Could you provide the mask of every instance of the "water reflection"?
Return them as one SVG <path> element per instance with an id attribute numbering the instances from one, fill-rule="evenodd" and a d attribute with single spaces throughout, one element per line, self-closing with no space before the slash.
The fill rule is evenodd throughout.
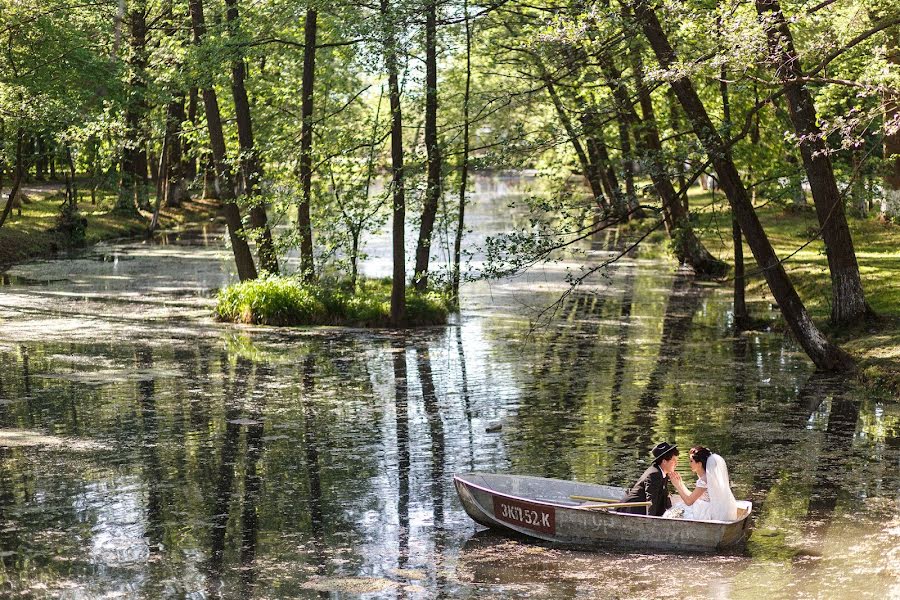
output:
<path id="1" fill-rule="evenodd" d="M 698 285 L 660 263 L 626 259 L 613 274 L 568 297 L 557 320 L 529 335 L 534 306 L 545 306 L 564 289 L 564 271 L 552 268 L 522 278 L 466 289 L 463 317 L 452 327 L 400 333 L 325 329 L 284 331 L 220 326 L 192 309 L 155 309 L 148 318 L 101 277 L 35 288 L 12 285 L 0 301 L 0 551 L 2 595 L 21 597 L 344 597 L 364 593 L 376 598 L 487 597 L 577 598 L 649 595 L 721 598 L 823 596 L 886 597 L 899 592 L 900 411 L 896 402 L 845 382 L 816 376 L 799 350 L 779 333 L 733 333 L 729 292 Z M 480 533 L 458 504 L 450 478 L 455 471 L 494 469 L 623 485 L 643 470 L 649 446 L 659 438 L 709 445 L 727 457 L 738 496 L 755 501 L 752 542 L 738 555 L 705 557 L 614 552 L 571 552 Z M 145 259 L 185 284 L 199 273 L 224 273 L 214 246 L 194 258 L 190 245 L 143 248 L 129 268 L 146 269 Z M 36 431 L 63 444 L 6 445 L 2 431 Z M 157 282 L 142 283 L 138 307 L 151 297 L 172 299 Z M 606 236 L 595 249 L 623 248 L 621 238 Z M 483 207 L 480 223 L 496 223 L 500 210 Z M 79 302 L 93 308 L 91 326 L 78 316 Z M 75 290 L 89 299 L 76 302 L 66 295 Z M 39 313 L 14 308 L 41 305 Z"/>

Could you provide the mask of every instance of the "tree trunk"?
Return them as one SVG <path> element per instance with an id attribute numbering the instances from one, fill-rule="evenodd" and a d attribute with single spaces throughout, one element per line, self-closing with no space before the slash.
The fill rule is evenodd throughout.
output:
<path id="1" fill-rule="evenodd" d="M 116 209 L 128 212 L 134 212 L 139 208 L 149 208 L 148 168 L 143 121 L 147 112 L 146 85 L 146 69 L 148 60 L 146 44 L 147 33 L 146 12 L 146 0 L 130 0 L 131 5 L 127 15 L 129 30 L 130 55 L 128 61 L 130 74 L 127 91 L 128 95 L 125 119 L 125 145 L 123 153 L 120 187 Z"/>
<path id="2" fill-rule="evenodd" d="M 238 131 L 240 151 L 240 164 L 243 192 L 250 203 L 250 221 L 256 235 L 258 257 L 261 269 L 276 276 L 279 272 L 277 255 L 268 222 L 265 203 L 257 198 L 259 185 L 262 175 L 262 169 L 254 144 L 250 106 L 245 84 L 246 74 L 246 65 L 242 55 L 236 55 L 231 64 L 232 77 L 232 88 Z M 240 28 L 237 0 L 226 0 L 226 18 L 230 28 L 230 33 L 237 38 Z"/>
<path id="3" fill-rule="evenodd" d="M 626 119 L 619 117 L 617 123 L 621 153 L 622 170 L 625 183 L 625 203 L 623 215 L 629 220 L 633 218 L 643 218 L 643 214 L 640 209 L 634 179 L 634 171 L 633 154 L 628 123 Z"/>
<path id="4" fill-rule="evenodd" d="M 803 80 L 804 74 L 787 24 L 778 0 L 756 0 L 757 11 L 764 24 L 775 69 L 781 81 L 789 107 L 790 117 L 799 141 L 801 154 L 811 189 L 818 219 L 821 229 L 831 274 L 832 290 L 832 322 L 837 325 L 849 325 L 872 314 L 866 302 L 853 243 L 846 217 L 843 201 L 837 185 L 824 136 L 818 126 L 815 106 L 811 95 Z"/>
<path id="5" fill-rule="evenodd" d="M 189 187 L 193 186 L 198 173 L 197 162 L 197 157 L 194 150 L 191 145 L 190 138 L 186 135 L 183 139 L 181 154 L 183 158 L 183 167 L 182 167 L 184 179 L 188 182 Z M 195 129 L 198 124 L 197 114 L 198 92 L 197 87 L 191 87 L 189 91 L 187 113 L 187 119 Z"/>
<path id="6" fill-rule="evenodd" d="M 2 227 L 8 217 L 19 190 L 23 178 L 24 170 L 23 152 L 24 130 L 20 127 L 17 132 L 16 151 L 16 159 L 15 168 L 11 190 L 6 204 L 3 211 L 0 215 L 0 227 Z"/>
<path id="7" fill-rule="evenodd" d="M 302 276 L 307 281 L 311 281 L 315 278 L 310 208 L 311 198 L 312 160 L 312 126 L 313 104 L 317 30 L 317 12 L 310 8 L 306 11 L 304 59 L 302 78 L 301 122 L 301 140 L 299 174 L 301 183 L 302 195 L 298 208 L 298 229 L 300 233 L 300 251 Z"/>
<path id="8" fill-rule="evenodd" d="M 211 152 L 207 152 L 202 160 L 203 176 L 203 189 L 202 194 L 203 198 L 218 200 L 222 199 L 219 189 L 219 182 L 216 175 L 215 167 Z"/>
<path id="9" fill-rule="evenodd" d="M 166 180 L 164 185 L 165 195 L 163 205 L 175 207 L 179 205 L 182 201 L 187 199 L 187 187 L 183 172 L 183 163 L 181 139 L 182 124 L 185 120 L 185 99 L 183 94 L 177 94 L 169 103 L 167 108 L 164 146 L 165 166 L 165 174 Z"/>
<path id="10" fill-rule="evenodd" d="M 469 163 L 470 139 L 470 119 L 471 65 L 471 25 L 469 21 L 468 0 L 463 0 L 463 14 L 465 29 L 466 51 L 466 75 L 463 102 L 463 147 L 461 159 L 459 203 L 454 245 L 452 284 L 452 297 L 455 304 L 459 306 L 459 293 L 461 274 L 461 246 L 464 229 L 464 220 Z"/>
<path id="11" fill-rule="evenodd" d="M 607 199 L 603 208 L 614 213 L 624 204 L 624 198 L 603 137 L 602 127 L 597 116 L 596 110 L 592 107 L 585 107 L 581 119 L 586 138 L 586 143 L 589 160 L 595 170 L 603 188 Z"/>
<path id="12" fill-rule="evenodd" d="M 172 141 L 167 134 L 163 140 L 163 144 L 161 152 L 159 170 L 160 177 L 157 181 L 157 189 L 156 200 L 147 233 L 151 234 L 156 230 L 159 220 L 160 211 L 167 195 L 168 195 L 169 181 L 168 168 L 169 170 L 168 158 L 170 145 Z"/>
<path id="13" fill-rule="evenodd" d="M 734 259 L 734 322 L 736 330 L 743 330 L 747 328 L 750 322 L 745 299 L 745 273 L 743 257 L 742 234 L 741 229 L 736 217 L 732 214 L 732 238 L 734 249 L 733 253 Z M 727 66 L 723 63 L 720 68 L 719 88 L 722 101 L 724 125 L 727 137 L 731 137 L 731 129 L 732 123 L 731 118 Z M 719 34 L 721 39 L 721 23 L 717 21 Z M 727 154 L 731 158 L 730 147 Z"/>
<path id="14" fill-rule="evenodd" d="M 389 95 L 391 111 L 391 149 L 392 171 L 393 213 L 392 233 L 393 273 L 391 300 L 391 318 L 394 325 L 399 326 L 404 323 L 406 315 L 405 248 L 405 200 L 402 134 L 402 121 L 396 41 L 394 25 L 391 21 L 389 0 L 380 0 L 380 9 L 384 40 L 385 63 L 388 73 Z"/>
<path id="15" fill-rule="evenodd" d="M 217 186 L 223 205 L 223 212 L 228 226 L 230 238 L 240 281 L 257 278 L 257 272 L 245 234 L 239 208 L 235 202 L 235 194 L 231 172 L 227 162 L 225 141 L 219 108 L 215 91 L 211 88 L 202 90 L 216 179 L 221 185 Z M 200 44 L 205 33 L 205 27 L 202 0 L 189 0 L 189 4 L 195 45 Z"/>
<path id="16" fill-rule="evenodd" d="M 590 187 L 595 203 L 599 206 L 603 206 L 604 201 L 602 184 L 593 165 L 591 165 L 577 132 L 557 92 L 551 77 L 540 62 L 538 66 L 547 91 L 576 154 L 584 176 Z"/>
<path id="17" fill-rule="evenodd" d="M 437 127 L 438 94 L 437 85 L 436 43 L 437 0 L 429 0 L 426 10 L 425 45 L 425 54 L 426 77 L 424 134 L 427 156 L 426 164 L 427 184 L 416 252 L 413 281 L 416 289 L 422 291 L 427 290 L 431 244 L 438 204 L 442 194 L 441 172 L 442 168 L 441 155 Z"/>
<path id="18" fill-rule="evenodd" d="M 884 190 L 880 208 L 881 218 L 887 220 L 900 219 L 900 91 L 895 88 L 884 93 L 882 102 L 884 114 L 885 132 L 883 139 L 883 151 L 887 166 L 884 182 Z M 886 56 L 887 62 L 895 68 L 900 68 L 900 26 L 895 26 L 888 30 Z"/>
<path id="19" fill-rule="evenodd" d="M 712 123 L 690 80 L 683 75 L 672 80 L 671 84 L 696 134 L 710 158 L 744 235 L 793 334 L 817 367 L 823 370 L 847 371 L 855 367 L 852 358 L 825 338 L 811 319 L 772 247 L 760 223 L 736 168 L 728 153 L 728 148 Z M 649 8 L 646 0 L 636 0 L 633 4 L 634 14 L 662 67 L 669 70 L 676 61 L 675 54 L 653 10 Z"/>
<path id="20" fill-rule="evenodd" d="M 660 199 L 668 233 L 673 242 L 672 247 L 677 261 L 688 264 L 700 277 L 719 277 L 727 271 L 727 265 L 710 254 L 693 232 L 688 216 L 671 181 L 668 171 L 662 161 L 663 153 L 650 94 L 643 81 L 643 68 L 637 48 L 631 48 L 632 60 L 642 118 L 639 118 L 632 104 L 621 73 L 608 53 L 600 53 L 600 64 L 613 95 L 617 112 L 633 127 L 638 151 L 648 162 L 648 173 Z"/>

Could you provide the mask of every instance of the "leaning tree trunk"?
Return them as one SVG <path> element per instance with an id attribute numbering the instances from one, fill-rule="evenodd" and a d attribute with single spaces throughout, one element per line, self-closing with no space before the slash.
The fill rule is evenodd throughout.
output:
<path id="1" fill-rule="evenodd" d="M 638 151 L 647 158 L 649 175 L 662 204 L 663 214 L 676 258 L 679 262 L 687 264 L 701 277 L 720 277 L 727 271 L 727 265 L 711 255 L 693 231 L 687 214 L 662 160 L 663 152 L 649 91 L 643 81 L 643 67 L 638 56 L 632 56 L 638 96 L 643 118 L 639 118 L 635 110 L 621 73 L 610 55 L 603 51 L 599 56 L 601 66 L 613 96 L 617 112 L 633 127 Z"/>
<path id="2" fill-rule="evenodd" d="M 595 202 L 600 206 L 604 205 L 603 187 L 595 169 L 591 164 L 572 121 L 557 92 L 551 76 L 546 71 L 540 63 L 538 67 L 541 73 L 541 77 L 559 118 L 573 147 L 585 178 L 588 182 Z"/>
<path id="3" fill-rule="evenodd" d="M 393 22 L 391 24 L 389 0 L 380 0 L 380 9 L 384 40 L 385 62 L 388 73 L 389 95 L 391 111 L 391 149 L 392 171 L 393 213 L 392 233 L 393 273 L 391 301 L 391 319 L 395 326 L 402 325 L 406 317 L 405 252 L 405 200 L 402 132 L 402 120 L 396 40 Z"/>
<path id="4" fill-rule="evenodd" d="M 417 290 L 422 291 L 427 289 L 431 245 L 438 205 L 442 195 L 441 172 L 442 168 L 441 155 L 437 127 L 437 117 L 438 105 L 436 45 L 437 0 L 429 0 L 426 10 L 425 45 L 426 84 L 424 133 L 427 156 L 426 164 L 427 184 L 416 252 L 414 272 L 414 285 Z"/>
<path id="5" fill-rule="evenodd" d="M 852 358 L 824 337 L 810 317 L 773 249 L 758 219 L 735 165 L 728 152 L 728 148 L 710 119 L 690 80 L 685 75 L 674 77 L 670 82 L 695 132 L 711 160 L 734 213 L 770 289 L 795 337 L 817 367 L 824 370 L 841 371 L 851 370 L 854 366 Z M 632 5 L 635 17 L 649 42 L 661 66 L 670 70 L 676 62 L 676 55 L 654 12 L 645 0 L 636 0 Z"/>
<path id="6" fill-rule="evenodd" d="M 16 151 L 16 155 L 13 179 L 11 190 L 6 204 L 0 217 L 0 227 L 2 227 L 9 215 L 12 207 L 16 199 L 23 177 L 24 171 L 23 150 L 24 130 L 20 127 L 17 132 Z"/>
<path id="7" fill-rule="evenodd" d="M 830 268 L 832 287 L 832 308 L 831 319 L 834 324 L 845 325 L 856 322 L 872 313 L 866 302 L 853 243 L 846 217 L 843 201 L 837 185 L 824 136 L 817 124 L 816 109 L 811 95 L 805 83 L 801 63 L 778 0 L 756 0 L 756 7 L 765 28 L 771 54 L 770 58 L 781 81 L 788 104 L 791 121 L 798 137 L 801 155 L 810 186 Z"/>
<path id="8" fill-rule="evenodd" d="M 279 274 L 279 269 L 276 252 L 266 213 L 266 203 L 257 197 L 259 185 L 262 175 L 262 169 L 254 142 L 250 105 L 245 85 L 246 73 L 246 66 L 242 55 L 236 55 L 232 62 L 232 90 L 235 108 L 240 150 L 240 166 L 243 191 L 250 203 L 250 223 L 257 232 L 257 246 L 260 268 L 271 274 Z M 234 35 L 238 32 L 240 27 L 237 0 L 226 0 L 226 19 Z"/>
<path id="9" fill-rule="evenodd" d="M 618 178 L 612 164 L 604 137 L 602 125 L 598 117 L 596 109 L 592 106 L 586 106 L 581 118 L 582 126 L 585 132 L 588 155 L 590 162 L 595 168 L 608 199 L 607 210 L 614 213 L 621 214 L 625 199 L 618 182 Z"/>
<path id="10" fill-rule="evenodd" d="M 232 175 L 227 160 L 225 141 L 216 93 L 211 87 L 202 90 L 213 161 L 219 194 L 223 205 L 223 211 L 229 231 L 230 239 L 240 280 L 243 281 L 257 278 L 257 272 L 244 230 L 239 208 L 235 201 L 235 194 Z M 205 24 L 202 0 L 188 0 L 195 44 L 199 45 L 205 33 Z"/>
<path id="11" fill-rule="evenodd" d="M 122 159 L 122 169 L 119 194 L 116 209 L 128 212 L 134 212 L 139 208 L 148 208 L 149 197 L 147 176 L 148 166 L 143 123 L 147 110 L 146 87 L 146 70 L 148 60 L 146 42 L 147 35 L 146 10 L 146 0 L 132 0 L 128 14 L 130 53 L 128 62 L 130 70 L 125 119 L 125 143 Z"/>
<path id="12" fill-rule="evenodd" d="M 635 184 L 634 172 L 633 153 L 628 122 L 622 118 L 618 118 L 617 123 L 621 153 L 621 158 L 623 177 L 625 184 L 625 200 L 624 215 L 627 220 L 634 218 L 642 218 L 643 216 L 639 206 Z"/>
<path id="13" fill-rule="evenodd" d="M 312 119 L 314 105 L 313 101 L 317 29 L 317 12 L 310 7 L 306 13 L 304 58 L 301 95 L 301 137 L 299 175 L 302 191 L 302 195 L 298 208 L 298 228 L 300 235 L 300 248 L 301 270 L 304 280 L 311 281 L 315 278 L 314 266 L 311 218 L 310 214 L 312 167 Z"/>

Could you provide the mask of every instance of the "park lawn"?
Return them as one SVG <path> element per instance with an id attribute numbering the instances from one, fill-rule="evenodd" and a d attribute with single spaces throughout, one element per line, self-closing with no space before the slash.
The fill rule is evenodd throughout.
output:
<path id="1" fill-rule="evenodd" d="M 14 208 L 0 231 L 0 266 L 6 266 L 29 259 L 46 257 L 69 248 L 67 240 L 54 229 L 63 199 L 61 191 L 49 188 L 41 193 L 30 192 L 20 211 Z M 142 212 L 138 215 L 129 215 L 113 211 L 116 197 L 114 191 L 98 191 L 96 204 L 91 204 L 89 198 L 82 196 L 78 204 L 79 211 L 87 220 L 86 245 L 108 240 L 142 236 L 146 235 L 151 216 L 150 212 Z M 171 229 L 182 225 L 213 219 L 217 213 L 217 201 L 199 199 L 186 202 L 176 209 L 165 208 L 160 211 L 159 229 Z"/>
<path id="2" fill-rule="evenodd" d="M 828 334 L 859 361 L 860 369 L 868 381 L 876 383 L 895 393 L 900 393 L 900 283 L 896 282 L 900 269 L 900 226 L 882 223 L 873 218 L 866 219 L 848 218 L 867 300 L 880 319 L 851 330 L 836 330 L 829 327 L 831 284 L 822 239 L 811 240 L 819 229 L 813 206 L 802 210 L 788 209 L 772 204 L 761 206 L 757 204 L 757 213 L 778 255 L 785 259 L 785 267 L 812 316 Z M 697 230 L 709 251 L 733 265 L 733 249 L 730 218 L 723 194 L 717 193 L 713 202 L 710 194 L 695 187 L 689 198 L 691 210 L 698 218 Z M 760 275 L 748 277 L 747 300 L 774 302 L 766 284 Z M 753 272 L 758 268 L 745 242 L 744 251 L 747 272 Z"/>

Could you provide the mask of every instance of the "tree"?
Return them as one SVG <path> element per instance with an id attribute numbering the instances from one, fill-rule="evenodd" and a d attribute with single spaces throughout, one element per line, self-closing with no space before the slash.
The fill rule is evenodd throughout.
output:
<path id="1" fill-rule="evenodd" d="M 203 85 L 202 93 L 218 190 L 220 194 L 238 274 L 241 281 L 257 278 L 257 270 L 246 237 L 239 208 L 236 202 L 233 177 L 227 161 L 225 141 L 217 96 L 210 80 Z M 189 0 L 191 22 L 195 45 L 201 46 L 206 30 L 202 0 Z"/>
<path id="2" fill-rule="evenodd" d="M 391 319 L 395 325 L 400 325 L 405 321 L 406 303 L 405 231 L 405 199 L 404 176 L 403 128 L 399 80 L 399 70 L 395 29 L 396 23 L 393 17 L 389 0 L 380 0 L 380 12 L 385 65 L 388 75 L 389 97 L 391 116 L 391 186 L 393 194 L 392 248 L 393 260 L 393 274 L 391 300 Z"/>
<path id="3" fill-rule="evenodd" d="M 241 177 L 243 192 L 250 204 L 250 218 L 257 240 L 259 263 L 262 269 L 272 274 L 279 274 L 277 255 L 268 223 L 266 211 L 266 203 L 258 197 L 259 182 L 262 176 L 262 167 L 255 147 L 250 104 L 245 85 L 246 65 L 241 53 L 237 52 L 232 59 L 231 67 L 232 79 L 232 90 L 235 107 L 239 141 Z M 240 41 L 240 27 L 237 0 L 226 0 L 227 9 L 226 16 L 233 37 Z"/>
<path id="4" fill-rule="evenodd" d="M 774 251 L 760 223 L 726 145 L 714 126 L 691 81 L 686 75 L 675 72 L 670 82 L 698 138 L 708 153 L 737 220 L 790 329 L 815 365 L 822 370 L 845 371 L 853 368 L 853 361 L 846 353 L 826 339 L 813 322 Z M 676 55 L 655 13 L 646 0 L 635 0 L 631 5 L 635 19 L 641 28 L 663 69 L 672 69 L 675 65 Z"/>
<path id="5" fill-rule="evenodd" d="M 425 113 L 424 132 L 427 157 L 426 163 L 427 185 L 415 257 L 414 284 L 417 290 L 423 291 L 427 289 L 431 244 L 438 204 L 442 196 L 442 184 L 441 177 L 442 167 L 440 143 L 438 137 L 437 122 L 438 100 L 437 77 L 437 0 L 429 0 L 426 9 L 425 42 L 426 65 L 425 90 Z"/>
<path id="6" fill-rule="evenodd" d="M 146 0 L 131 0 L 127 16 L 129 35 L 129 57 L 128 61 L 129 77 L 127 90 L 128 95 L 125 118 L 125 136 L 122 163 L 119 196 L 117 209 L 132 213 L 139 208 L 147 208 L 149 203 L 147 174 L 148 168 L 147 155 L 145 146 L 146 136 L 144 120 L 148 111 L 147 98 L 146 71 L 148 59 L 147 38 L 147 11 Z"/>
<path id="7" fill-rule="evenodd" d="M 824 136 L 818 125 L 815 105 L 805 80 L 800 58 L 795 48 L 793 39 L 778 0 L 756 0 L 756 8 L 763 22 L 770 49 L 770 59 L 783 86 L 791 118 L 799 143 L 803 164 L 807 174 L 826 250 L 832 280 L 832 323 L 839 325 L 851 324 L 871 314 L 871 310 L 866 303 L 852 239 L 846 217 L 842 198 L 838 188 Z"/>
<path id="8" fill-rule="evenodd" d="M 305 37 L 301 97 L 301 137 L 299 173 L 302 191 L 302 196 L 298 205 L 298 228 L 300 236 L 301 273 L 308 282 L 315 278 L 313 254 L 312 229 L 310 216 L 312 169 L 313 102 L 317 31 L 317 11 L 310 6 L 306 12 L 304 32 Z"/>
<path id="9" fill-rule="evenodd" d="M 460 177 L 459 202 L 453 253 L 453 269 L 451 281 L 451 293 L 454 301 L 458 306 L 461 271 L 461 248 L 465 222 L 466 193 L 469 174 L 471 80 L 472 71 L 471 64 L 472 29 L 469 17 L 469 11 L 468 0 L 463 0 L 463 14 L 465 33 L 465 83 L 463 95 L 462 117 L 463 125 L 462 141 L 463 145 L 460 160 Z"/>

